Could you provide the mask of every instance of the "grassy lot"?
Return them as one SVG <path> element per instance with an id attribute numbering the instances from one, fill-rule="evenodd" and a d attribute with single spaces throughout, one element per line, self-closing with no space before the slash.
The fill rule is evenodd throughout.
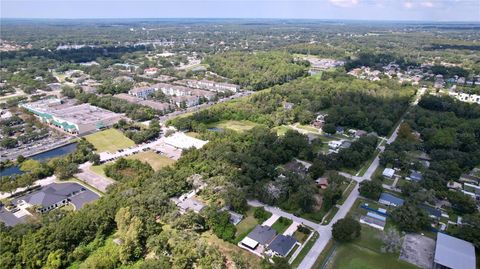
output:
<path id="1" fill-rule="evenodd" d="M 202 234 L 201 238 L 205 240 L 208 244 L 213 245 L 223 254 L 228 258 L 226 259 L 231 261 L 234 255 L 240 255 L 247 264 L 247 268 L 261 268 L 260 263 L 261 265 L 262 259 L 247 251 L 242 249 L 235 245 L 224 241 L 220 239 L 214 235 L 210 232 L 206 232 Z"/>
<path id="2" fill-rule="evenodd" d="M 319 132 L 317 131 L 320 131 L 316 128 L 310 125 L 303 125 L 298 123 L 298 124 L 293 125 L 298 128 L 309 132 L 316 133 L 318 134 Z"/>
<path id="3" fill-rule="evenodd" d="M 105 174 L 104 168 L 108 165 L 105 162 L 104 164 L 91 166 L 90 169 L 93 172 L 102 176 L 107 177 Z"/>
<path id="4" fill-rule="evenodd" d="M 283 234 L 284 231 L 292 224 L 292 220 L 282 217 L 281 217 L 270 227 L 273 228 L 279 234 Z"/>
<path id="5" fill-rule="evenodd" d="M 89 135 L 85 136 L 86 139 L 95 146 L 97 152 L 103 152 L 107 151 L 112 153 L 120 149 L 127 148 L 135 145 L 135 143 L 124 135 L 121 131 L 114 129 L 108 129 Z"/>
<path id="6" fill-rule="evenodd" d="M 309 241 L 304 244 L 304 246 L 298 255 L 292 263 L 291 266 L 293 268 L 297 268 L 311 249 L 319 237 L 319 233 L 317 232 L 316 231 L 312 237 L 311 237 Z"/>
<path id="7" fill-rule="evenodd" d="M 236 230 L 235 241 L 239 242 L 240 241 L 249 233 L 255 228 L 257 224 L 259 224 L 258 220 L 254 217 L 254 209 L 256 208 L 250 207 L 248 211 L 246 213 L 244 218 L 241 222 L 236 225 Z"/>
<path id="8" fill-rule="evenodd" d="M 208 128 L 212 128 L 229 129 L 239 132 L 243 132 L 251 129 L 259 125 L 259 124 L 250 121 L 244 120 L 240 121 L 230 120 L 223 120 L 225 121 L 221 121 L 213 123 L 208 125 Z"/>
<path id="9" fill-rule="evenodd" d="M 331 269 L 335 268 L 346 269 L 381 269 L 385 268 L 394 269 L 413 269 L 417 267 L 408 263 L 398 260 L 398 254 L 389 254 L 381 253 L 380 249 L 382 245 L 381 235 L 381 231 L 365 225 L 362 225 L 362 229 L 360 238 L 349 244 L 340 244 L 336 250 L 334 255 L 329 262 L 327 268 Z"/>
<path id="10" fill-rule="evenodd" d="M 173 160 L 164 156 L 162 156 L 152 151 L 145 151 L 147 152 L 142 152 L 129 156 L 126 157 L 126 159 L 134 159 L 142 161 L 147 163 L 156 171 L 164 167 L 171 165 L 175 163 L 175 160 Z"/>
<path id="11" fill-rule="evenodd" d="M 200 136 L 200 134 L 196 132 L 186 132 L 185 134 L 188 136 L 195 138 L 199 138 Z"/>
<path id="12" fill-rule="evenodd" d="M 280 125 L 282 126 L 278 126 L 271 129 L 276 132 L 278 136 L 282 136 L 286 134 L 285 133 L 289 130 L 293 130 L 292 128 L 286 125 Z"/>
<path id="13" fill-rule="evenodd" d="M 365 248 L 363 248 L 355 244 L 349 244 L 345 245 L 340 245 L 336 251 L 332 263 L 325 268 L 346 269 L 382 269 L 386 268 L 393 269 L 418 269 L 418 267 L 403 261 L 400 261 L 396 255 L 386 254 L 375 252 Z"/>

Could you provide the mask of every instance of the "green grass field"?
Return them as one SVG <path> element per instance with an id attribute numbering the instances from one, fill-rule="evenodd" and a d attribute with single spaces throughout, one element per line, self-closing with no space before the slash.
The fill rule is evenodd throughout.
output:
<path id="1" fill-rule="evenodd" d="M 100 175 L 106 177 L 104 169 L 107 164 L 105 162 L 104 164 L 98 165 L 94 165 L 90 167 L 90 170 L 95 173 Z"/>
<path id="2" fill-rule="evenodd" d="M 276 132 L 278 136 L 282 136 L 286 134 L 285 133 L 289 130 L 293 130 L 292 128 L 286 125 L 280 125 L 282 126 L 278 126 L 271 129 Z"/>
<path id="3" fill-rule="evenodd" d="M 95 146 L 97 152 L 103 152 L 107 151 L 112 153 L 120 149 L 127 148 L 135 145 L 135 143 L 124 135 L 121 131 L 114 129 L 108 129 L 96 133 L 85 136 L 86 139 Z"/>
<path id="4" fill-rule="evenodd" d="M 393 269 L 418 269 L 418 267 L 398 259 L 397 255 L 387 254 L 376 252 L 359 246 L 355 244 L 348 244 L 344 245 L 340 245 L 335 254 L 334 261 L 325 268 L 338 269 L 386 269 L 384 268 Z"/>
<path id="5" fill-rule="evenodd" d="M 239 132 L 243 132 L 251 129 L 259 125 L 259 124 L 250 121 L 244 120 L 240 121 L 230 120 L 224 120 L 226 121 L 221 121 L 213 123 L 208 125 L 209 128 L 215 128 L 228 129 L 233 130 Z"/>
<path id="6" fill-rule="evenodd" d="M 292 220 L 282 217 L 281 217 L 270 227 L 273 228 L 279 234 L 283 234 L 284 231 L 292 224 Z"/>
<path id="7" fill-rule="evenodd" d="M 142 152 L 126 157 L 126 159 L 134 159 L 139 160 L 143 162 L 147 162 L 154 170 L 158 170 L 164 167 L 171 165 L 175 163 L 175 160 L 173 160 L 164 156 L 162 156 L 152 151 L 145 151 L 147 152 Z"/>

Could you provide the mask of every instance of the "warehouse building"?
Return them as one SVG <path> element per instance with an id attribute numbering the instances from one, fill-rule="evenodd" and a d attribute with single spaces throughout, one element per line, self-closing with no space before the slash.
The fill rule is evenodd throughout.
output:
<path id="1" fill-rule="evenodd" d="M 30 103 L 19 104 L 19 106 L 24 108 L 33 114 L 43 122 L 69 133 L 82 135 L 89 133 L 111 126 L 120 120 L 123 116 L 120 114 L 116 113 L 88 104 L 83 104 L 77 105 L 73 102 L 66 102 L 60 99 L 52 98 L 54 99 L 45 99 Z"/>

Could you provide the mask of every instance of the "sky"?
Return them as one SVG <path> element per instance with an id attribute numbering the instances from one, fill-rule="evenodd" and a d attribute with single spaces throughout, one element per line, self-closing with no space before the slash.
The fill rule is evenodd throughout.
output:
<path id="1" fill-rule="evenodd" d="M 480 22 L 480 0 L 241 0 L 209 0 L 205 1 L 197 0 L 102 0 L 95 1 L 85 0 L 0 0 L 0 18 L 61 18 L 65 19 L 88 18 L 284 18 L 295 19 L 376 20 L 405 21 L 469 21 Z"/>

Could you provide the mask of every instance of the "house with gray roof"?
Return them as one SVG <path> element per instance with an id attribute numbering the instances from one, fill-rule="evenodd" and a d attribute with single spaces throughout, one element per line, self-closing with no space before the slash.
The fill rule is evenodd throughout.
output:
<path id="1" fill-rule="evenodd" d="M 476 269 L 476 263 L 475 248 L 473 244 L 469 242 L 442 233 L 438 233 L 437 236 L 434 259 L 433 269 Z"/>
<path id="2" fill-rule="evenodd" d="M 79 184 L 75 183 L 53 183 L 43 187 L 39 190 L 25 195 L 15 199 L 12 203 L 16 205 L 26 203 L 32 206 L 37 206 L 36 212 L 44 213 L 56 208 L 63 206 L 72 202 L 76 209 L 80 209 L 86 203 L 98 199 L 99 195 L 98 195 Z"/>
<path id="3" fill-rule="evenodd" d="M 287 256 L 293 249 L 297 243 L 297 241 L 294 237 L 287 235 L 288 236 L 283 235 L 279 235 L 275 237 L 275 238 L 268 246 L 268 247 L 273 253 L 275 255 L 283 257 Z"/>
<path id="4" fill-rule="evenodd" d="M 267 246 L 275 237 L 276 235 L 277 234 L 275 230 L 270 227 L 266 226 L 258 225 L 241 241 L 241 244 L 253 250 L 254 249 L 259 245 Z"/>

